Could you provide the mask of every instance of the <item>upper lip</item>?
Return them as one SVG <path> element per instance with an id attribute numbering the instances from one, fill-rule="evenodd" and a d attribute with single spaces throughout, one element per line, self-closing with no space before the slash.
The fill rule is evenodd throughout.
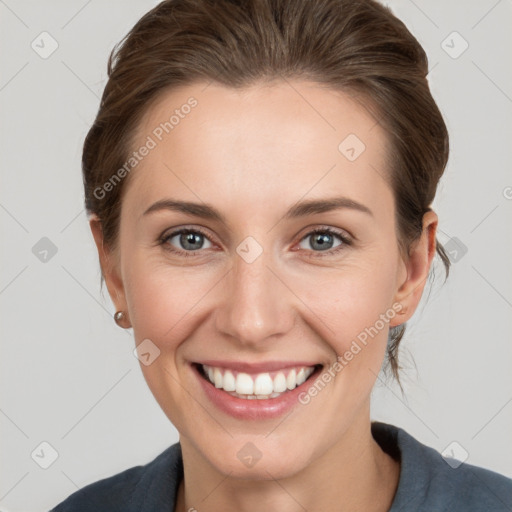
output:
<path id="1" fill-rule="evenodd" d="M 316 366 L 320 363 L 316 363 L 307 361 L 269 361 L 256 363 L 252 363 L 237 361 L 215 360 L 204 360 L 200 361 L 197 361 L 196 364 L 209 366 L 228 369 L 246 373 L 259 373 L 275 371 L 283 369 L 302 367 L 311 367 Z"/>

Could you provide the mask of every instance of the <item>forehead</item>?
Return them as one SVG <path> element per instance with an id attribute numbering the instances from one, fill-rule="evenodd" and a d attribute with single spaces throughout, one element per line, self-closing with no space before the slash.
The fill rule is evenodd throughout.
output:
<path id="1" fill-rule="evenodd" d="M 132 197 L 141 207 L 149 201 L 158 199 L 167 191 L 197 200 L 222 195 L 231 202 L 237 194 L 249 203 L 278 202 L 288 194 L 297 200 L 307 192 L 313 196 L 334 189 L 371 201 L 387 184 L 385 167 L 387 138 L 381 127 L 364 106 L 346 94 L 312 82 L 280 81 L 237 89 L 225 87 L 215 83 L 196 83 L 162 93 L 147 110 L 136 132 L 134 147 L 151 146 L 132 173 L 130 187 L 138 192 Z"/>

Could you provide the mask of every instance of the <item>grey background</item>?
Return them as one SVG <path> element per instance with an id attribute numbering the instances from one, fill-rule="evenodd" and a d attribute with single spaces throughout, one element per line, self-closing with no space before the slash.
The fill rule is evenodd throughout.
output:
<path id="1" fill-rule="evenodd" d="M 0 0 L 0 72 L 1 182 L 0 197 L 1 253 L 0 282 L 1 342 L 0 377 L 3 391 L 0 404 L 1 454 L 0 503 L 3 511 L 46 510 L 80 487 L 135 465 L 146 463 L 177 439 L 177 432 L 158 407 L 146 385 L 133 352 L 132 332 L 118 329 L 112 320 L 113 308 L 107 294 L 101 295 L 99 265 L 84 211 L 80 169 L 81 145 L 96 112 L 106 77 L 106 61 L 111 48 L 156 1 L 56 1 Z M 394 384 L 379 378 L 373 397 L 372 418 L 401 426 L 424 443 L 443 451 L 453 442 L 459 458 L 467 452 L 467 462 L 489 468 L 512 477 L 512 384 L 511 359 L 512 295 L 511 242 L 512 177 L 511 172 L 512 111 L 511 0 L 447 1 L 396 0 L 388 3 L 419 40 L 429 54 L 432 91 L 446 119 L 451 134 L 451 157 L 434 205 L 440 217 L 440 240 L 455 249 L 452 273 L 444 286 L 440 264 L 437 280 L 411 322 L 402 348 L 404 399 Z M 44 60 L 30 45 L 45 30 L 58 42 L 58 49 Z M 39 466 L 50 461 L 51 450 L 39 444 L 45 440 L 59 455 L 47 470 Z M 457 31 L 470 46 L 455 59 L 464 42 L 451 32 Z M 53 254 L 43 237 L 49 238 L 58 252 Z"/>

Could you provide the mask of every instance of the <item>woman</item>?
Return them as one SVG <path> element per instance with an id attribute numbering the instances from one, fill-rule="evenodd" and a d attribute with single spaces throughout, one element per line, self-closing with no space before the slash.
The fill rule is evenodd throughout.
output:
<path id="1" fill-rule="evenodd" d="M 444 121 L 428 89 L 426 55 L 417 41 L 389 10 L 373 1 L 335 0 L 166 0 L 139 20 L 109 61 L 109 78 L 97 117 L 84 143 L 83 166 L 86 204 L 104 278 L 116 309 L 115 320 L 121 328 L 133 328 L 141 369 L 154 396 L 180 434 L 180 440 L 148 465 L 136 467 L 80 490 L 54 509 L 59 512 L 92 510 L 159 511 L 279 510 L 288 511 L 510 510 L 512 479 L 465 463 L 454 469 L 440 455 L 395 426 L 370 421 L 370 394 L 384 359 L 398 380 L 397 350 L 406 325 L 418 306 L 436 251 L 448 269 L 450 263 L 436 237 L 438 219 L 431 205 L 448 157 L 448 137 Z"/>

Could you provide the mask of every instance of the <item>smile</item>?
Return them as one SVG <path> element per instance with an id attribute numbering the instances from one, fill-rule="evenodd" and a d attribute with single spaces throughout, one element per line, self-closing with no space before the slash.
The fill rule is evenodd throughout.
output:
<path id="1" fill-rule="evenodd" d="M 207 365 L 199 365 L 202 371 L 202 375 L 210 381 L 217 389 L 221 389 L 235 397 L 245 399 L 274 399 L 289 391 L 293 390 L 304 383 L 315 372 L 316 366 L 311 366 L 307 367 L 303 366 L 288 368 L 276 371 L 253 374 Z"/>
<path id="2" fill-rule="evenodd" d="M 313 364 L 304 361 L 288 362 L 280 362 L 276 361 L 256 364 L 230 361 L 214 361 L 213 360 L 192 363 L 192 368 L 204 397 L 218 410 L 235 418 L 243 420 L 262 420 L 276 418 L 282 416 L 295 407 L 304 407 L 298 399 L 301 392 L 309 385 L 309 381 L 314 380 L 324 368 L 324 364 Z"/>

